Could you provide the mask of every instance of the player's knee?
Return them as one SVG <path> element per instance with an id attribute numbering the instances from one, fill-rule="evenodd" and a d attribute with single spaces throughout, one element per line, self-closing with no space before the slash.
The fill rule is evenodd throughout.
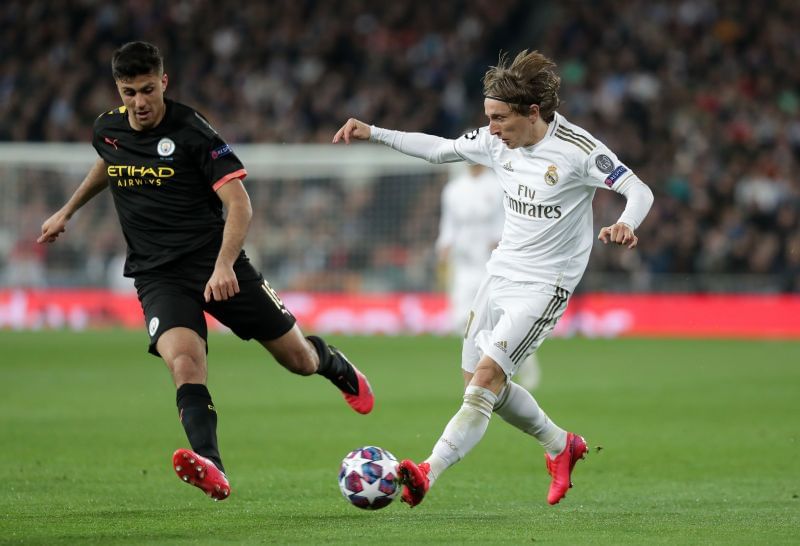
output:
<path id="1" fill-rule="evenodd" d="M 167 363 L 173 376 L 175 383 L 179 385 L 186 383 L 205 383 L 206 379 L 206 367 L 205 362 L 188 353 L 180 353 L 176 355 Z"/>
<path id="2" fill-rule="evenodd" d="M 505 385 L 507 380 L 505 373 L 499 365 L 487 357 L 484 357 L 479 363 L 470 382 L 470 385 L 481 387 L 489 390 L 496 394 L 500 393 L 502 389 Z"/>

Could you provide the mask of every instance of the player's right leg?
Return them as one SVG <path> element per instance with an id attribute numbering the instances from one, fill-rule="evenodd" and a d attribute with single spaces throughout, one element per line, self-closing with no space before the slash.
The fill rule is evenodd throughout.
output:
<path id="1" fill-rule="evenodd" d="M 224 500 L 230 496 L 230 486 L 227 478 L 212 460 L 204 457 L 191 450 L 185 449 L 177 449 L 173 455 L 173 467 L 176 473 L 182 480 L 203 490 L 207 495 L 215 500 Z"/>
<path id="2" fill-rule="evenodd" d="M 427 462 L 423 462 L 418 465 L 409 459 L 404 459 L 398 465 L 398 479 L 402 486 L 401 500 L 406 503 L 412 508 L 422 502 L 430 487 L 430 464 Z"/>
<path id="3" fill-rule="evenodd" d="M 217 441 L 217 414 L 206 384 L 207 374 L 206 343 L 207 329 L 198 295 L 203 293 L 195 287 L 185 286 L 181 280 L 158 278 L 137 278 L 137 287 L 148 327 L 150 338 L 150 352 L 164 360 L 171 374 L 176 387 L 176 402 L 180 419 L 192 450 L 177 450 L 173 458 L 173 467 L 180 478 L 198 487 L 216 499 L 225 499 L 230 493 L 230 486 L 225 475 Z"/>
<path id="4" fill-rule="evenodd" d="M 217 441 L 217 413 L 206 385 L 207 373 L 205 342 L 194 330 L 182 327 L 168 329 L 160 336 L 156 345 L 157 349 L 169 368 L 177 388 L 176 400 L 179 411 L 179 416 L 192 449 L 178 449 L 173 456 L 173 468 L 180 479 L 201 489 L 208 495 L 216 500 L 225 500 L 230 494 L 230 485 L 225 475 Z"/>
<path id="5" fill-rule="evenodd" d="M 462 406 L 447 424 L 440 438 L 434 446 L 431 454 L 425 461 L 418 465 L 409 460 L 402 460 L 398 468 L 398 478 L 403 485 L 402 500 L 413 507 L 421 502 L 430 487 L 441 475 L 445 470 L 465 457 L 483 437 L 487 429 L 497 397 L 495 392 L 501 389 L 505 381 L 505 375 L 502 369 L 488 357 L 484 357 L 479 364 L 468 385 L 465 390 Z"/>

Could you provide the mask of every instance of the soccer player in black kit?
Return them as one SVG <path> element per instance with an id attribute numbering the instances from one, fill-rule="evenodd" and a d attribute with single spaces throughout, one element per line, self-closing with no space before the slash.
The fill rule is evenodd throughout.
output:
<path id="1" fill-rule="evenodd" d="M 173 467 L 180 478 L 196 486 L 217 501 L 229 497 L 230 489 L 217 444 L 217 415 L 207 387 L 207 327 L 203 312 L 208 312 L 244 340 L 256 339 L 288 370 L 299 375 L 321 374 L 333 383 L 356 412 L 370 413 L 375 400 L 366 377 L 338 350 L 316 336 L 305 337 L 281 299 L 249 261 L 242 249 L 252 214 L 250 200 L 242 182 L 247 173 L 242 163 L 202 115 L 185 105 L 163 98 L 169 80 L 158 48 L 146 42 L 130 42 L 113 53 L 111 70 L 124 105 L 99 116 L 94 125 L 93 145 L 100 156 L 76 191 L 62 208 L 43 223 L 38 243 L 54 242 L 75 212 L 106 187 L 110 188 L 128 248 L 124 274 L 134 279 L 150 338 L 149 352 L 163 358 L 175 382 L 179 415 L 192 449 L 178 449 L 173 456 Z"/>

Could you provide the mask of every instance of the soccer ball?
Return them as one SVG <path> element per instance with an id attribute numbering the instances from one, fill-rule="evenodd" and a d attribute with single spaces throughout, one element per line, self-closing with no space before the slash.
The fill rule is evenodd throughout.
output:
<path id="1" fill-rule="evenodd" d="M 373 446 L 365 446 L 352 451 L 343 459 L 338 476 L 340 489 L 345 498 L 356 507 L 369 510 L 377 510 L 390 504 L 400 491 L 400 486 L 397 481 L 397 460 L 391 453 L 381 448 Z"/>

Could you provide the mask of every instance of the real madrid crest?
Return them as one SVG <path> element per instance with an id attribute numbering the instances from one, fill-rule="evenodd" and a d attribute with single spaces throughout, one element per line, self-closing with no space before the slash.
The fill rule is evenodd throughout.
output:
<path id="1" fill-rule="evenodd" d="M 172 155 L 175 150 L 175 145 L 174 141 L 169 138 L 165 137 L 158 142 L 157 146 L 157 150 L 158 154 L 162 157 L 167 157 Z"/>
<path id="2" fill-rule="evenodd" d="M 559 178 L 557 171 L 557 166 L 552 164 L 548 167 L 547 171 L 544 175 L 544 180 L 547 185 L 553 186 L 558 182 Z"/>

